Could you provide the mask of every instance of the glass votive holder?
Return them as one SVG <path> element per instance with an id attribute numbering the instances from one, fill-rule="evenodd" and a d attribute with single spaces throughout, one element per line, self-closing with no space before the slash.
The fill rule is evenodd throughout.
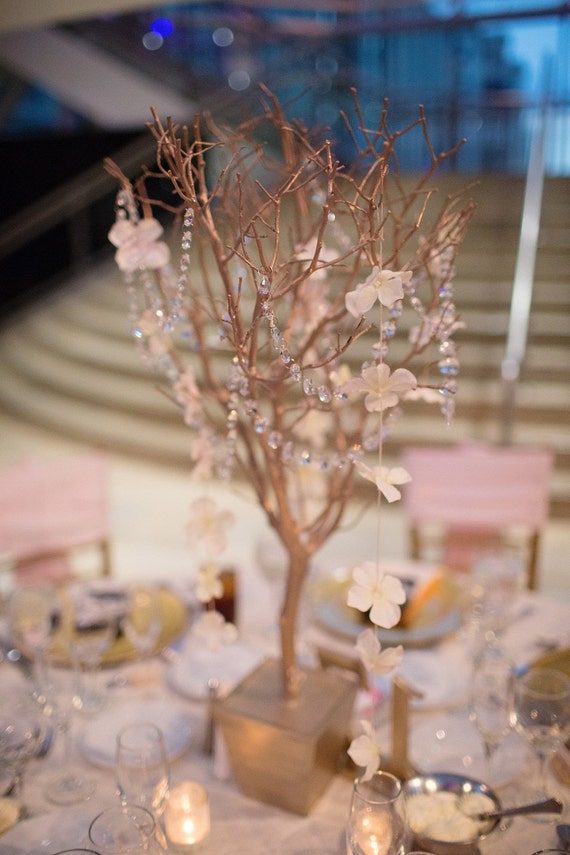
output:
<path id="1" fill-rule="evenodd" d="M 192 852 L 207 839 L 210 831 L 210 813 L 208 796 L 204 787 L 196 782 L 187 781 L 179 784 L 171 789 L 169 795 L 164 815 L 165 828 L 168 842 L 176 852 Z"/>

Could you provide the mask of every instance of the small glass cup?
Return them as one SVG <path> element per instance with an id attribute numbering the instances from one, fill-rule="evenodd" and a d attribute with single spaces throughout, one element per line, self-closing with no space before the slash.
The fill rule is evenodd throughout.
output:
<path id="1" fill-rule="evenodd" d="M 122 728 L 117 735 L 116 740 L 115 767 L 120 797 L 123 805 L 131 804 L 147 808 L 156 816 L 160 816 L 164 810 L 169 791 L 169 766 L 162 730 L 152 723 L 146 722 L 136 722 Z"/>
<path id="2" fill-rule="evenodd" d="M 400 780 L 390 773 L 378 771 L 368 780 L 356 779 L 354 786 L 346 830 L 347 852 L 353 855 L 363 852 L 373 852 L 377 855 L 403 855 L 409 843 L 405 809 L 405 798 Z"/>
<path id="3" fill-rule="evenodd" d="M 95 851 L 96 850 L 81 848 L 74 848 L 70 849 L 61 850 L 53 855 L 99 855 L 101 854 Z"/>
<path id="4" fill-rule="evenodd" d="M 97 846 L 97 855 L 118 855 L 142 853 L 149 855 L 163 855 L 167 850 L 167 844 L 161 828 L 150 811 L 136 805 L 108 807 L 95 817 L 91 823 L 88 833 L 88 841 L 90 845 Z"/>

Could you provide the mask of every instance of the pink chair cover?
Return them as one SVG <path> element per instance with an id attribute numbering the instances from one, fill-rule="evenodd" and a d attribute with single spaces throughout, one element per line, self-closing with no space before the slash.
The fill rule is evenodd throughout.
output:
<path id="1" fill-rule="evenodd" d="M 495 530 L 509 526 L 521 525 L 536 531 L 544 525 L 548 515 L 550 479 L 553 459 L 552 453 L 546 450 L 487 446 L 466 444 L 447 448 L 430 448 L 410 447 L 403 452 L 402 463 L 413 479 L 405 487 L 403 493 L 404 506 L 411 523 L 441 522 L 451 526 L 470 529 Z"/>
<path id="2" fill-rule="evenodd" d="M 402 453 L 402 464 L 413 479 L 403 488 L 403 504 L 411 526 L 417 532 L 432 524 L 444 526 L 442 559 L 449 566 L 458 569 L 469 569 L 476 554 L 501 547 L 501 533 L 518 526 L 529 536 L 538 535 L 548 517 L 550 482 L 554 454 L 546 450 L 464 444 L 451 447 L 410 447 Z M 528 561 L 528 585 L 535 587 L 535 558 L 532 551 Z"/>
<path id="3" fill-rule="evenodd" d="M 105 541 L 109 534 L 108 511 L 108 462 L 105 454 L 96 451 L 76 456 L 50 459 L 28 458 L 0 470 L 0 553 L 16 564 L 16 570 L 21 564 L 21 580 L 37 581 L 39 576 L 43 579 L 61 580 L 70 575 L 70 566 L 65 554 L 80 546 Z M 41 558 L 41 564 L 34 566 L 35 558 Z"/>

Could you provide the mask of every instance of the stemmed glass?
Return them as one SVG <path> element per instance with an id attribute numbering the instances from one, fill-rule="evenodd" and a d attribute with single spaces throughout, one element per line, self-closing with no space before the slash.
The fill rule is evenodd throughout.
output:
<path id="1" fill-rule="evenodd" d="M 59 603 L 55 589 L 47 584 L 42 586 L 28 586 L 16 587 L 10 597 L 8 608 L 8 624 L 12 642 L 24 653 L 32 656 L 36 690 L 38 692 L 44 679 L 49 646 L 56 626 L 56 617 Z"/>
<path id="2" fill-rule="evenodd" d="M 144 659 L 149 657 L 155 649 L 162 627 L 162 618 L 159 594 L 157 590 L 149 587 L 133 585 L 129 590 L 127 611 L 121 621 L 121 628 L 125 636 L 130 643 Z"/>
<path id="3" fill-rule="evenodd" d="M 492 760 L 498 748 L 512 726 L 514 679 L 515 681 L 515 665 L 496 645 L 484 648 L 475 661 L 471 685 L 470 716 L 482 739 L 486 764 L 487 781 L 492 779 Z"/>
<path id="4" fill-rule="evenodd" d="M 356 779 L 354 786 L 346 829 L 347 851 L 353 855 L 403 855 L 409 842 L 405 813 L 405 799 L 400 781 L 390 773 L 378 771 L 368 780 Z"/>
<path id="5" fill-rule="evenodd" d="M 116 736 L 115 766 L 119 793 L 123 806 L 134 804 L 147 808 L 156 816 L 160 816 L 164 811 L 169 789 L 169 768 L 163 734 L 156 725 L 145 722 L 137 722 L 122 728 Z"/>
<path id="6" fill-rule="evenodd" d="M 536 798 L 548 798 L 547 765 L 549 759 L 566 739 L 570 729 L 570 678 L 563 672 L 546 668 L 532 668 L 516 681 L 514 697 L 514 710 L 516 727 L 526 738 L 534 749 L 539 761 L 539 774 Z M 549 821 L 549 815 L 534 815 L 535 821 Z"/>
<path id="7" fill-rule="evenodd" d="M 106 703 L 105 697 L 99 692 L 96 677 L 104 655 L 116 638 L 118 626 L 116 614 L 99 609 L 93 618 L 85 619 L 78 613 L 73 612 L 68 618 L 65 636 L 69 654 L 73 662 L 78 683 L 76 701 L 78 708 L 87 713 L 98 712 Z M 89 674 L 89 682 L 85 679 Z"/>
<path id="8" fill-rule="evenodd" d="M 43 789 L 46 799 L 53 804 L 64 805 L 76 804 L 89 799 L 96 789 L 96 781 L 85 775 L 82 770 L 72 765 L 70 761 L 73 752 L 72 725 L 72 718 L 75 711 L 75 688 L 69 674 L 48 664 L 42 692 L 44 707 L 44 713 L 52 723 L 58 735 L 55 750 L 60 754 L 60 758 L 54 758 L 51 764 L 60 766 L 54 775 L 50 773 L 45 781 Z"/>
<path id="9" fill-rule="evenodd" d="M 41 709 L 31 695 L 25 691 L 18 691 L 5 698 L 0 707 L 0 765 L 14 775 L 11 787 L 11 794 L 17 801 L 21 800 L 25 770 L 29 762 L 37 753 L 46 735 L 46 728 Z"/>
<path id="10" fill-rule="evenodd" d="M 256 562 L 269 587 L 271 602 L 270 606 L 271 622 L 271 634 L 276 633 L 277 622 L 276 618 L 279 612 L 283 595 L 287 569 L 287 554 L 280 540 L 275 536 L 268 536 L 259 540 L 256 545 L 255 552 Z"/>

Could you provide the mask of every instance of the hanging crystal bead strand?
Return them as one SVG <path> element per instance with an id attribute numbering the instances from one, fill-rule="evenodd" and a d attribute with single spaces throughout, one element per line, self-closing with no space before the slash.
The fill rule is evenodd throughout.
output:
<path id="1" fill-rule="evenodd" d="M 123 272 L 123 279 L 125 283 L 128 303 L 128 314 L 131 331 L 142 362 L 148 365 L 148 351 L 145 345 L 145 337 L 141 329 L 141 319 L 144 309 L 141 302 L 136 276 L 131 273 Z M 134 224 L 138 223 L 140 217 L 131 187 L 122 187 L 118 192 L 116 198 L 116 220 L 128 220 Z M 140 272 L 138 278 L 142 278 Z"/>
<path id="2" fill-rule="evenodd" d="M 175 325 L 182 320 L 188 321 L 187 317 L 183 317 L 183 310 L 190 263 L 190 252 L 192 247 L 192 243 L 194 220 L 194 212 L 193 208 L 189 207 L 184 212 L 182 237 L 181 242 L 181 252 L 178 271 L 178 275 L 175 285 L 175 292 L 172 304 L 172 322 Z"/>
<path id="3" fill-rule="evenodd" d="M 439 290 L 440 307 L 439 311 L 440 323 L 437 334 L 439 355 L 438 368 L 443 380 L 440 389 L 443 399 L 440 409 L 448 425 L 450 425 L 455 414 L 455 396 L 458 390 L 457 377 L 459 373 L 460 364 L 455 343 L 451 337 L 451 333 L 457 320 L 457 311 L 453 301 L 454 295 L 454 288 L 451 278 L 454 272 L 452 261 L 448 258 L 442 267 L 442 280 Z"/>
<path id="4" fill-rule="evenodd" d="M 309 397 L 318 397 L 321 403 L 329 404 L 334 398 L 343 400 L 346 396 L 338 389 L 331 389 L 324 384 L 315 382 L 305 374 L 290 352 L 287 342 L 279 328 L 269 300 L 264 298 L 261 305 L 262 313 L 268 323 L 272 345 L 279 355 L 282 363 L 294 381 L 300 384 L 304 394 Z M 269 284 L 266 276 L 261 276 L 259 291 L 265 298 L 269 297 Z"/>

